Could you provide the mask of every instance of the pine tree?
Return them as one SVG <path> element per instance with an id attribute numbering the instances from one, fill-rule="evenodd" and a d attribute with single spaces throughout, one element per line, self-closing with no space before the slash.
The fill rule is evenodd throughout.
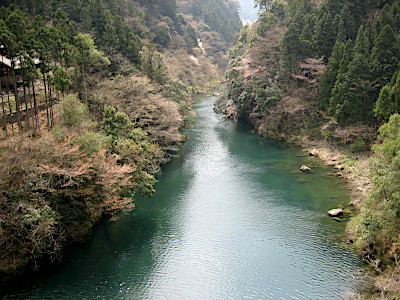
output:
<path id="1" fill-rule="evenodd" d="M 320 57 L 324 56 L 326 62 L 328 62 L 332 49 L 335 43 L 336 37 L 334 30 L 333 22 L 332 17 L 330 13 L 325 13 L 321 19 L 316 22 L 315 29 L 315 33 L 314 38 L 315 42 L 316 55 Z"/>
<path id="2" fill-rule="evenodd" d="M 321 108 L 325 110 L 329 107 L 329 102 L 332 96 L 332 89 L 334 88 L 341 60 L 344 52 L 345 44 L 340 42 L 336 42 L 331 57 L 329 58 L 329 62 L 324 73 L 321 77 L 319 81 L 317 93 L 317 99 Z"/>
<path id="3" fill-rule="evenodd" d="M 336 89 L 333 98 L 336 103 L 336 108 L 335 115 L 338 121 L 342 124 L 349 124 L 357 122 L 364 122 L 371 119 L 371 114 L 376 98 L 376 89 L 374 83 L 372 70 L 370 62 L 369 43 L 362 26 L 361 26 L 359 30 L 354 48 L 354 58 L 348 65 L 347 72 L 343 73 L 341 81 L 338 85 L 335 86 Z"/>
<path id="4" fill-rule="evenodd" d="M 380 92 L 379 97 L 376 103 L 374 111 L 375 115 L 379 120 L 383 121 L 387 121 L 390 117 L 393 114 L 400 111 L 400 71 L 397 71 L 394 75 L 391 82 L 383 87 Z"/>
<path id="5" fill-rule="evenodd" d="M 355 23 L 354 22 L 354 17 L 351 12 L 350 10 L 349 3 L 346 2 L 342 8 L 340 12 L 340 17 L 342 21 L 343 19 L 343 36 L 344 34 L 346 40 L 349 39 L 355 40 L 357 33 L 357 27 Z"/>
<path id="6" fill-rule="evenodd" d="M 301 14 L 297 14 L 289 26 L 282 39 L 282 49 L 284 60 L 283 64 L 285 68 L 286 68 L 292 73 L 296 73 L 298 70 L 298 65 L 305 57 L 304 50 L 298 46 L 302 44 L 300 38 L 304 24 L 303 16 Z"/>
<path id="7" fill-rule="evenodd" d="M 370 122 L 372 118 L 372 109 L 373 109 L 376 97 L 373 81 L 373 74 L 369 65 L 369 61 L 366 56 L 357 53 L 352 61 L 349 65 L 349 69 L 340 88 L 342 90 L 341 95 L 342 93 L 341 103 L 337 106 L 335 115 L 339 123 L 344 124 L 349 124 L 357 122 Z"/>
<path id="8" fill-rule="evenodd" d="M 334 87 L 331 92 L 332 96 L 330 100 L 329 108 L 329 112 L 331 115 L 335 115 L 338 106 L 342 101 L 342 97 L 344 91 L 342 87 L 345 79 L 345 75 L 348 71 L 348 67 L 350 63 L 354 58 L 353 45 L 351 40 L 348 40 L 343 51 L 343 55 L 340 62 L 336 80 Z"/>
<path id="9" fill-rule="evenodd" d="M 309 24 L 306 24 L 300 36 L 301 46 L 302 49 L 305 57 L 311 57 L 313 54 L 313 34 L 312 29 Z"/>
<path id="10" fill-rule="evenodd" d="M 376 40 L 374 46 L 372 50 L 372 56 L 374 71 L 377 81 L 378 86 L 382 87 L 384 85 L 390 80 L 398 65 L 400 58 L 400 50 L 399 43 L 393 30 L 390 25 L 386 25 L 382 30 Z"/>
<path id="11" fill-rule="evenodd" d="M 391 9 L 389 4 L 385 4 L 385 5 L 381 11 L 376 21 L 376 30 L 379 35 L 386 25 L 388 25 L 392 27 L 394 25 L 393 16 L 391 12 Z"/>

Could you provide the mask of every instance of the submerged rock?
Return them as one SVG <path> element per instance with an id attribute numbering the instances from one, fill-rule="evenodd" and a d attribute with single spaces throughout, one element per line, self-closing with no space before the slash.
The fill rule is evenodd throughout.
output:
<path id="1" fill-rule="evenodd" d="M 306 172 L 310 172 L 313 170 L 311 168 L 304 165 L 300 168 L 301 171 Z"/>
<path id="2" fill-rule="evenodd" d="M 339 208 L 335 209 L 333 209 L 328 211 L 328 214 L 333 217 L 336 217 L 342 214 L 343 214 L 343 209 Z"/>

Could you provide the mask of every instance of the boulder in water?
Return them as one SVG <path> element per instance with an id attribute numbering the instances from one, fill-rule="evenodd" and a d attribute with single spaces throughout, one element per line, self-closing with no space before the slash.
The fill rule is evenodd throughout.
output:
<path id="1" fill-rule="evenodd" d="M 339 208 L 335 209 L 333 209 L 328 211 L 328 214 L 333 217 L 336 217 L 342 214 L 343 214 L 343 209 Z"/>
<path id="2" fill-rule="evenodd" d="M 301 171 L 306 172 L 310 172 L 313 170 L 311 168 L 304 165 L 300 168 Z"/>

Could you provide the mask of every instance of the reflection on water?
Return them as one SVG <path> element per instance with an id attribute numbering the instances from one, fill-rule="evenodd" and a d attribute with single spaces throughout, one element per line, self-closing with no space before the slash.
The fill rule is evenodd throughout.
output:
<path id="1" fill-rule="evenodd" d="M 328 170 L 316 158 L 304 157 L 303 153 L 286 145 L 265 140 L 248 133 L 249 129 L 244 125 L 226 121 L 212 113 L 213 96 L 194 103 L 197 115 L 195 128 L 189 132 L 189 140 L 178 157 L 164 168 L 164 173 L 156 187 L 157 195 L 151 199 L 139 199 L 135 211 L 116 222 L 102 223 L 89 241 L 68 251 L 62 264 L 26 278 L 8 292 L 8 298 L 51 299 L 56 298 L 91 299 L 244 299 L 350 299 L 356 284 L 352 276 L 361 267 L 361 262 L 350 249 L 339 247 L 340 241 L 333 236 L 344 231 L 344 224 L 332 221 L 325 212 L 348 200 L 348 195 L 344 185 L 339 179 L 322 175 Z M 307 175 L 296 170 L 303 164 L 312 165 L 314 172 Z"/>

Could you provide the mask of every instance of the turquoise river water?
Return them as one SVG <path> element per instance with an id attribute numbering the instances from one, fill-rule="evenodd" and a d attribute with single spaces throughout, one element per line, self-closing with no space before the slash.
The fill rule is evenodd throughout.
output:
<path id="1" fill-rule="evenodd" d="M 266 140 L 249 133 L 250 129 L 243 124 L 227 121 L 212 112 L 214 97 L 204 97 L 193 104 L 196 112 L 195 125 L 188 133 L 189 140 L 176 158 L 164 168 L 164 172 L 156 186 L 157 193 L 152 199 L 138 199 L 136 210 L 114 222 L 102 222 L 88 241 L 67 250 L 62 263 L 43 269 L 38 273 L 27 275 L 5 291 L 5 299 L 350 299 L 357 286 L 356 276 L 363 264 L 351 248 L 340 246 L 341 241 L 336 235 L 343 233 L 345 224 L 332 220 L 327 214 L 328 210 L 348 201 L 346 186 L 340 179 L 324 174 L 332 171 L 315 158 L 306 156 L 303 152 L 284 144 Z M 308 175 L 297 170 L 304 164 L 311 166 L 315 172 Z"/>

